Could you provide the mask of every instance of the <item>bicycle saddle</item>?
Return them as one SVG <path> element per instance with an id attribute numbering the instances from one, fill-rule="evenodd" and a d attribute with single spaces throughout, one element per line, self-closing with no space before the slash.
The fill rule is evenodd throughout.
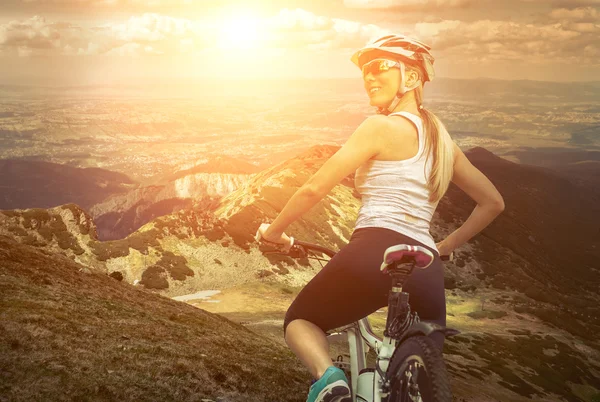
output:
<path id="1" fill-rule="evenodd" d="M 389 266 L 397 262 L 402 263 L 413 263 L 417 267 L 423 269 L 427 268 L 434 260 L 434 256 L 432 252 L 426 248 L 421 246 L 408 245 L 404 244 L 397 245 L 388 247 L 384 253 L 383 263 L 382 264 L 380 270 L 385 272 Z"/>

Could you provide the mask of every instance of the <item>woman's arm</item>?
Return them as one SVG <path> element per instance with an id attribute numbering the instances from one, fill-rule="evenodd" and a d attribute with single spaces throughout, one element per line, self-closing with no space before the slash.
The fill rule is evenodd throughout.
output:
<path id="1" fill-rule="evenodd" d="M 330 192 L 330 190 L 347 176 L 356 171 L 358 167 L 379 153 L 382 131 L 390 129 L 389 121 L 384 115 L 376 115 L 367 118 L 355 131 L 344 145 L 294 194 L 274 221 L 264 233 L 264 237 L 268 240 L 277 242 L 287 227 L 309 210 Z"/>
<path id="2" fill-rule="evenodd" d="M 504 209 L 504 202 L 502 197 L 491 181 L 478 169 L 472 164 L 456 144 L 454 144 L 455 157 L 454 170 L 452 181 L 462 190 L 474 200 L 478 203 L 469 217 L 463 224 L 440 243 L 440 254 L 446 254 L 465 243 L 491 223 Z"/>

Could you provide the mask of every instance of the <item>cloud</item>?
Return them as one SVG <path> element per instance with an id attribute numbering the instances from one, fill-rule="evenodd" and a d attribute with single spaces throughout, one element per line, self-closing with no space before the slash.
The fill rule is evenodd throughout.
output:
<path id="1" fill-rule="evenodd" d="M 12 21 L 0 26 L 0 46 L 7 47 L 41 49 L 46 49 L 60 46 L 61 34 L 61 26 L 49 23 L 42 17 L 35 16 L 23 21 Z"/>
<path id="2" fill-rule="evenodd" d="M 215 39 L 215 29 L 211 24 L 153 13 L 147 13 L 137 16 L 133 16 L 121 23 L 115 23 L 104 25 L 98 28 L 98 34 L 104 37 L 102 54 L 126 56 L 149 54 L 164 54 L 191 53 L 209 46 Z"/>
<path id="3" fill-rule="evenodd" d="M 599 6 L 600 4 L 600 0 L 559 0 L 554 2 L 554 5 L 561 7 L 568 8 L 573 8 L 585 6 Z"/>
<path id="4" fill-rule="evenodd" d="M 60 53 L 66 46 L 67 50 L 83 46 L 87 46 L 86 37 L 88 33 L 80 27 L 67 22 L 49 22 L 43 17 L 37 15 L 27 19 L 10 21 L 4 24 L 0 24 L 0 50 L 4 56 L 16 55 L 20 57 L 25 57 L 33 55 L 51 55 Z"/>
<path id="5" fill-rule="evenodd" d="M 505 21 L 480 20 L 471 22 L 455 21 L 445 21 L 437 23 L 420 23 L 415 25 L 415 34 L 421 37 L 426 43 L 431 43 L 435 56 L 446 59 L 460 59 L 474 63 L 503 61 L 507 60 L 526 64 L 551 63 L 579 63 L 596 65 L 600 62 L 594 52 L 598 35 L 591 33 L 596 29 L 586 25 L 573 25 L 566 26 L 560 23 L 538 24 L 527 24 Z M 589 46 L 587 53 L 581 50 Z M 572 29 L 574 26 L 580 30 Z"/>
<path id="6" fill-rule="evenodd" d="M 190 5 L 194 3 L 194 0 L 21 0 L 21 3 L 32 5 L 46 5 L 69 6 L 108 7 L 138 6 L 147 7 L 157 7 L 168 6 L 175 7 L 183 5 Z"/>
<path id="7" fill-rule="evenodd" d="M 433 9 L 458 8 L 464 8 L 469 7 L 475 3 L 475 0 L 344 0 L 344 6 L 348 8 L 352 8 L 378 10 L 390 10 L 413 11 L 425 11 Z"/>
<path id="8" fill-rule="evenodd" d="M 434 56 L 438 59 L 462 61 L 475 63 L 509 61 L 521 63 L 576 63 L 584 65 L 598 65 L 599 61 L 597 38 L 599 30 L 598 14 L 592 9 L 560 9 L 551 10 L 547 23 L 521 23 L 509 21 L 480 20 L 476 21 L 444 20 L 417 23 L 401 32 L 431 45 Z M 126 57 L 152 55 L 163 57 L 180 54 L 191 55 L 204 49 L 218 47 L 222 26 L 212 21 L 196 21 L 153 13 L 148 13 L 131 17 L 124 21 L 85 28 L 64 22 L 50 22 L 40 16 L 21 21 L 12 21 L 0 26 L 0 51 L 4 57 L 8 54 L 23 57 L 51 54 L 93 57 L 97 56 Z M 270 17 L 261 19 L 258 24 L 265 34 L 261 38 L 263 47 L 271 49 L 336 52 L 349 54 L 372 40 L 390 32 L 385 28 L 377 25 L 319 15 L 302 9 L 285 9 Z"/>
<path id="9" fill-rule="evenodd" d="M 320 31 L 329 29 L 333 27 L 333 19 L 322 16 L 318 16 L 311 12 L 300 9 L 291 10 L 289 9 L 282 9 L 279 13 L 270 19 L 271 26 L 279 30 L 296 31 L 302 32 L 307 31 Z"/>
<path id="10" fill-rule="evenodd" d="M 126 23 L 109 25 L 117 39 L 128 42 L 134 41 L 137 42 L 154 42 L 166 40 L 178 37 L 194 36 L 196 32 L 192 22 L 186 19 L 172 17 L 151 13 L 147 13 L 140 16 L 132 16 Z"/>
<path id="11" fill-rule="evenodd" d="M 564 29 L 585 34 L 596 34 L 600 33 L 600 11 L 592 7 L 578 7 L 580 8 L 571 9 L 561 8 L 552 10 L 548 16 L 551 22 L 552 21 L 559 24 Z"/>
<path id="12" fill-rule="evenodd" d="M 18 46 L 17 49 L 17 53 L 19 57 L 27 57 L 32 54 L 32 49 L 24 46 Z"/>
<path id="13" fill-rule="evenodd" d="M 518 0 L 522 2 L 533 3 L 537 3 L 555 5 L 561 6 L 564 5 L 571 5 L 575 7 L 585 6 L 589 5 L 600 4 L 600 0 Z"/>
<path id="14" fill-rule="evenodd" d="M 162 52 L 156 49 L 149 45 L 142 45 L 138 43 L 128 43 L 118 47 L 113 48 L 105 54 L 111 56 L 111 55 L 136 57 L 145 54 L 162 54 Z"/>
<path id="15" fill-rule="evenodd" d="M 592 58 L 600 58 L 600 46 L 593 44 L 585 47 L 583 51 L 585 56 Z"/>
<path id="16" fill-rule="evenodd" d="M 175 51 L 193 51 L 195 46 L 203 44 L 201 29 L 189 20 L 149 13 L 139 16 L 134 16 L 121 23 L 112 23 L 86 28 L 63 22 L 48 22 L 45 18 L 37 16 L 22 21 L 11 21 L 0 26 L 0 49 L 4 55 L 17 54 L 22 57 L 27 56 L 60 54 L 69 56 L 112 55 L 127 56 L 137 54 L 152 54 L 171 53 Z"/>
<path id="17" fill-rule="evenodd" d="M 272 34 L 270 38 L 270 45 L 278 47 L 301 46 L 307 46 L 312 49 L 354 49 L 362 46 L 373 39 L 390 32 L 374 24 L 364 24 L 359 22 L 321 16 L 301 9 L 289 10 L 285 8 L 267 22 Z"/>
<path id="18" fill-rule="evenodd" d="M 62 49 L 62 54 L 70 56 L 85 56 L 98 55 L 100 52 L 100 47 L 97 43 L 89 42 L 86 47 L 73 48 L 73 46 L 69 44 L 64 45 Z"/>
<path id="19" fill-rule="evenodd" d="M 573 22 L 591 22 L 600 23 L 600 12 L 598 9 L 591 7 L 581 7 L 573 9 L 561 8 L 552 10 L 548 16 L 553 20 L 557 20 Z"/>

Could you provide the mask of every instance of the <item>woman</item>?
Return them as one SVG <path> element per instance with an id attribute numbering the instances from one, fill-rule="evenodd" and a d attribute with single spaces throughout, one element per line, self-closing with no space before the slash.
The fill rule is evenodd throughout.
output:
<path id="1" fill-rule="evenodd" d="M 495 187 L 464 155 L 435 115 L 423 107 L 423 84 L 434 79 L 433 62 L 429 46 L 408 37 L 390 34 L 355 52 L 351 60 L 362 70 L 364 83 L 371 105 L 378 107 L 378 114 L 367 118 L 355 131 L 341 149 L 326 162 L 293 196 L 272 224 L 261 224 L 256 237 L 291 247 L 290 238 L 283 232 L 286 228 L 328 194 L 330 190 L 349 174 L 355 172 L 355 185 L 361 195 L 362 203 L 351 239 L 301 291 L 288 310 L 284 324 L 285 341 L 317 380 L 310 388 L 308 401 L 350 401 L 350 391 L 344 373 L 332 365 L 325 331 L 356 321 L 386 305 L 391 283 L 390 277 L 379 270 L 385 248 L 402 243 L 426 247 L 434 253 L 435 261 L 428 269 L 414 271 L 402 288 L 410 294 L 411 306 L 423 320 L 445 325 L 444 267 L 439 256 L 449 254 L 490 224 L 504 208 L 503 199 Z M 437 204 L 448 188 L 450 180 L 478 203 L 473 212 L 463 225 L 436 245 L 429 232 L 429 225 Z M 434 341 L 443 348 L 443 334 Z"/>

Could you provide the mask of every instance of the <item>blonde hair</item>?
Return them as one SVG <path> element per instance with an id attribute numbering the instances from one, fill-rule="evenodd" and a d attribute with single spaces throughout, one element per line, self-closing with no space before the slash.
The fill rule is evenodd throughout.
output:
<path id="1" fill-rule="evenodd" d="M 449 186 L 453 175 L 454 155 L 454 145 L 453 141 L 444 125 L 435 114 L 425 108 L 421 108 L 423 101 L 423 85 L 419 85 L 414 91 L 415 99 L 422 116 L 426 140 L 425 154 L 427 154 L 426 165 L 430 156 L 433 156 L 432 166 L 427 185 L 430 194 L 429 199 L 430 202 L 438 202 L 446 192 Z M 407 70 L 411 70 L 416 71 L 423 83 L 424 73 L 419 66 L 406 64 Z"/>

